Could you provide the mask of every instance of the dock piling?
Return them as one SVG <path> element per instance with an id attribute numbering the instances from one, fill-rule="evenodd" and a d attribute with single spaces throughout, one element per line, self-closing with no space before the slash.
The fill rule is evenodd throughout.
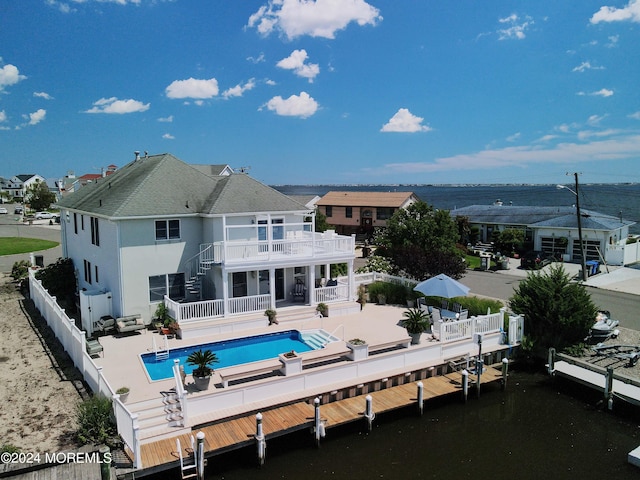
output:
<path id="1" fill-rule="evenodd" d="M 613 408 L 613 389 L 614 371 L 613 367 L 608 367 L 605 375 L 606 379 L 606 383 L 604 392 L 605 398 L 606 403 L 607 401 L 607 407 L 610 412 Z"/>
<path id="2" fill-rule="evenodd" d="M 548 352 L 548 358 L 547 369 L 548 375 L 553 376 L 555 371 L 555 352 L 556 354 L 555 348 L 550 348 Z"/>
<path id="3" fill-rule="evenodd" d="M 503 391 L 506 387 L 508 375 L 508 371 L 509 361 L 506 357 L 502 359 L 502 377 L 501 384 Z"/>
<path id="4" fill-rule="evenodd" d="M 324 424 L 322 423 L 320 415 L 320 398 L 316 397 L 314 400 L 314 432 L 316 447 L 320 447 L 320 440 L 325 434 Z"/>
<path id="5" fill-rule="evenodd" d="M 419 413 L 421 416 L 423 414 L 424 404 L 424 386 L 422 382 L 417 382 L 417 405 Z"/>
<path id="6" fill-rule="evenodd" d="M 465 403 L 467 402 L 469 385 L 468 378 L 469 372 L 465 369 L 461 371 L 462 379 L 462 385 L 463 399 Z"/>
<path id="7" fill-rule="evenodd" d="M 256 413 L 256 433 L 255 437 L 257 445 L 257 449 L 259 465 L 261 466 L 265 463 L 266 449 L 266 442 L 263 431 L 262 418 L 263 418 L 261 413 Z"/>
<path id="8" fill-rule="evenodd" d="M 365 413 L 364 415 L 367 420 L 368 428 L 368 432 L 372 431 L 372 423 L 375 417 L 375 415 L 373 412 L 372 402 L 373 400 L 371 395 L 367 395 L 365 398 L 366 402 Z"/>
<path id="9" fill-rule="evenodd" d="M 204 432 L 201 431 L 196 434 L 196 449 L 194 453 L 196 456 L 196 464 L 197 476 L 198 480 L 204 480 L 205 476 L 204 448 L 204 442 L 205 436 Z"/>

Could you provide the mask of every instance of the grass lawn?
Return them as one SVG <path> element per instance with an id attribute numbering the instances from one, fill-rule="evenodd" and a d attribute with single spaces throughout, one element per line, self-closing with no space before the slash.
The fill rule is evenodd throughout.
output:
<path id="1" fill-rule="evenodd" d="M 0 256 L 27 253 L 53 248 L 60 244 L 58 242 L 31 238 L 15 237 L 0 237 Z"/>

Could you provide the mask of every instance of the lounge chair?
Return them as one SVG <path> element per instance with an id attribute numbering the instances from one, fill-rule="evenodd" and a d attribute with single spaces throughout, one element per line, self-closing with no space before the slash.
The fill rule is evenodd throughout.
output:
<path id="1" fill-rule="evenodd" d="M 291 292 L 292 297 L 294 302 L 299 301 L 306 302 L 306 287 L 303 282 L 299 279 L 297 279 L 296 283 L 293 288 Z"/>
<path id="2" fill-rule="evenodd" d="M 87 352 L 90 356 L 98 354 L 103 351 L 103 347 L 97 339 L 87 339 L 86 342 L 86 350 Z M 104 352 L 103 355 L 104 357 Z"/>
<path id="3" fill-rule="evenodd" d="M 459 313 L 459 320 L 464 320 L 468 319 L 468 310 L 461 310 Z"/>

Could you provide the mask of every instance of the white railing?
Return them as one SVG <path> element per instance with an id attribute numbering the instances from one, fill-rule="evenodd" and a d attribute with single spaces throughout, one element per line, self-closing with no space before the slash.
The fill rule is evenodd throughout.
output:
<path id="1" fill-rule="evenodd" d="M 510 345 L 514 345 L 522 341 L 524 334 L 524 316 L 520 314 L 515 316 L 510 315 L 509 320 L 508 341 Z"/>
<path id="2" fill-rule="evenodd" d="M 314 303 L 328 303 L 341 301 L 345 301 L 349 300 L 349 289 L 348 285 L 336 285 L 338 286 L 322 287 L 318 288 L 314 290 Z"/>
<path id="3" fill-rule="evenodd" d="M 119 434 L 134 454 L 136 468 L 142 468 L 141 460 L 139 438 L 137 434 L 137 415 L 132 414 L 121 401 L 102 373 L 102 367 L 98 367 L 86 350 L 86 334 L 75 325 L 75 321 L 67 316 L 66 311 L 57 304 L 56 297 L 52 297 L 44 287 L 41 282 L 35 278 L 33 270 L 29 270 L 30 296 L 34 304 L 78 369 L 94 394 L 101 394 L 113 400 L 113 409 Z"/>
<path id="4" fill-rule="evenodd" d="M 300 232 L 300 238 L 291 238 L 263 241 L 234 241 L 216 242 L 212 244 L 204 244 L 200 246 L 202 262 L 213 263 L 224 263 L 250 261 L 268 261 L 285 256 L 292 256 L 313 258 L 343 253 L 353 253 L 355 246 L 355 241 L 353 237 L 337 235 L 328 236 L 324 234 L 307 232 Z"/>
<path id="5" fill-rule="evenodd" d="M 174 364 L 172 368 L 173 372 L 174 380 L 176 384 L 176 394 L 181 408 L 182 416 L 182 422 L 183 426 L 188 424 L 187 406 L 186 393 L 180 369 L 179 359 L 174 359 Z"/>
<path id="6" fill-rule="evenodd" d="M 491 334 L 503 331 L 503 321 L 505 309 L 503 308 L 499 313 L 484 315 L 462 320 L 443 322 L 440 327 L 440 341 L 446 343 L 456 341 L 463 339 L 472 339 L 475 333 L 484 334 Z"/>
<path id="7" fill-rule="evenodd" d="M 165 295 L 164 302 L 168 311 L 169 315 L 179 323 L 191 320 L 199 320 L 213 318 L 222 317 L 224 313 L 224 301 L 221 299 L 182 303 L 176 302 Z"/>
<path id="8" fill-rule="evenodd" d="M 250 313 L 264 311 L 270 307 L 271 297 L 268 293 L 267 294 L 259 295 L 233 298 L 228 299 L 228 314 L 235 314 Z"/>
<path id="9" fill-rule="evenodd" d="M 390 275 L 385 273 L 371 272 L 368 273 L 354 274 L 354 282 L 356 286 L 364 284 L 370 284 L 378 281 L 394 283 L 409 286 L 415 286 L 418 282 L 414 279 Z M 337 279 L 346 281 L 348 277 L 340 277 Z"/>

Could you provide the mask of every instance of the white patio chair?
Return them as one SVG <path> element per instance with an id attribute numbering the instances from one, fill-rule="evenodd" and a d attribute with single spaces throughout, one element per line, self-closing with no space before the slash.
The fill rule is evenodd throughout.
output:
<path id="1" fill-rule="evenodd" d="M 433 339 L 440 340 L 441 332 L 441 328 L 443 321 L 440 319 L 436 320 L 434 320 L 432 325 L 431 327 L 431 331 Z"/>
<path id="2" fill-rule="evenodd" d="M 449 304 L 448 300 L 442 300 L 441 304 L 441 308 L 444 310 L 449 310 Z"/>
<path id="3" fill-rule="evenodd" d="M 431 314 L 431 319 L 433 323 L 436 323 L 438 321 L 442 321 L 440 310 L 433 308 Z"/>
<path id="4" fill-rule="evenodd" d="M 459 314 L 459 320 L 466 320 L 468 317 L 468 310 L 461 310 Z"/>

